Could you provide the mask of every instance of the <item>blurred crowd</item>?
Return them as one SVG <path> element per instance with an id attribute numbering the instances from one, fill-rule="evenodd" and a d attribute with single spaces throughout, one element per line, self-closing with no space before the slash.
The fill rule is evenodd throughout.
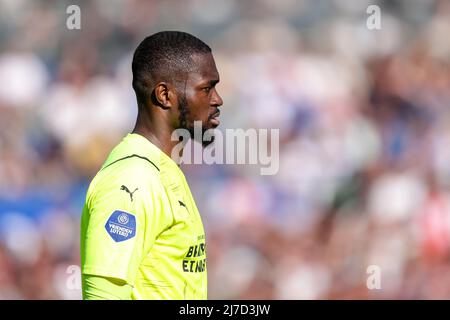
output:
<path id="1" fill-rule="evenodd" d="M 112 147 L 133 128 L 137 110 L 131 83 L 131 61 L 134 48 L 146 36 L 161 30 L 182 30 L 195 34 L 211 46 L 221 78 L 217 88 L 224 101 L 221 128 L 263 128 L 280 130 L 279 173 L 262 177 L 254 165 L 186 165 L 182 166 L 204 220 L 207 238 L 209 297 L 215 299 L 450 299 L 450 147 L 450 73 L 450 1 L 429 0 L 364 1 L 352 0 L 278 0 L 276 7 L 270 0 L 248 1 L 193 0 L 181 1 L 56 1 L 0 0 L 0 299 L 80 299 L 79 272 L 79 221 L 87 187 Z M 366 8 L 373 3 L 381 7 L 381 30 L 368 30 Z M 81 10 L 81 30 L 68 30 L 66 7 L 77 3 Z M 375 286 L 371 286 L 374 275 L 381 277 Z"/>

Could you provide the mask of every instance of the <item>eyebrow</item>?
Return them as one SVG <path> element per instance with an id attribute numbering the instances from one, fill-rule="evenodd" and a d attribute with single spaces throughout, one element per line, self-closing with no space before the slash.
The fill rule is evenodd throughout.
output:
<path id="1" fill-rule="evenodd" d="M 215 78 L 211 79 L 210 77 L 210 80 L 206 79 L 204 79 L 204 80 L 200 82 L 198 86 L 201 87 L 205 86 L 206 85 L 213 87 L 218 83 L 220 82 L 220 80 L 219 78 Z"/>
<path id="2" fill-rule="evenodd" d="M 220 80 L 218 79 L 213 79 L 215 80 L 210 80 L 206 82 L 211 86 L 215 86 Z"/>

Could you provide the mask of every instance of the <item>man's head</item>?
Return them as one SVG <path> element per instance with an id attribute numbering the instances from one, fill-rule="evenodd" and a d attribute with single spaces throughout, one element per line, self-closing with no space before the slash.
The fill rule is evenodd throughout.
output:
<path id="1" fill-rule="evenodd" d="M 219 112 L 218 107 L 222 105 L 222 100 L 214 87 L 219 81 L 219 75 L 209 46 L 199 39 L 187 33 L 174 31 L 164 31 L 152 35 L 144 39 L 139 45 L 135 51 L 132 64 L 133 78 L 133 87 L 136 93 L 140 114 L 149 114 L 156 121 L 165 121 L 172 130 L 181 128 L 189 130 L 193 138 L 194 121 L 201 121 L 203 131 L 216 127 L 219 123 L 217 119 Z"/>

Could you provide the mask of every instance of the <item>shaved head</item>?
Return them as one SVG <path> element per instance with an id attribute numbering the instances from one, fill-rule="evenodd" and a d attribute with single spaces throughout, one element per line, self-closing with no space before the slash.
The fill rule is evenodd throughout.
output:
<path id="1" fill-rule="evenodd" d="M 184 32 L 174 31 L 166 31 L 156 33 L 144 39 L 139 45 L 134 53 L 132 65 L 133 79 L 133 87 L 139 104 L 145 104 L 151 97 L 153 86 L 158 82 L 163 81 L 171 83 L 177 86 L 181 84 L 187 78 L 187 73 L 196 68 L 193 58 L 194 54 L 206 54 L 211 52 L 211 48 L 201 40 L 190 34 Z"/>

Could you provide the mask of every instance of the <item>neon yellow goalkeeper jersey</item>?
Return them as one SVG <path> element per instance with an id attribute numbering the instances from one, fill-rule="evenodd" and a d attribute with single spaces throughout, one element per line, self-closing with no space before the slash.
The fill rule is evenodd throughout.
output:
<path id="1" fill-rule="evenodd" d="M 174 161 L 144 137 L 137 134 L 128 134 L 112 151 L 106 161 L 89 186 L 81 221 L 81 255 L 82 273 L 92 275 L 122 279 L 132 286 L 132 299 L 207 299 L 207 281 L 205 235 L 201 218 L 183 173 Z"/>

